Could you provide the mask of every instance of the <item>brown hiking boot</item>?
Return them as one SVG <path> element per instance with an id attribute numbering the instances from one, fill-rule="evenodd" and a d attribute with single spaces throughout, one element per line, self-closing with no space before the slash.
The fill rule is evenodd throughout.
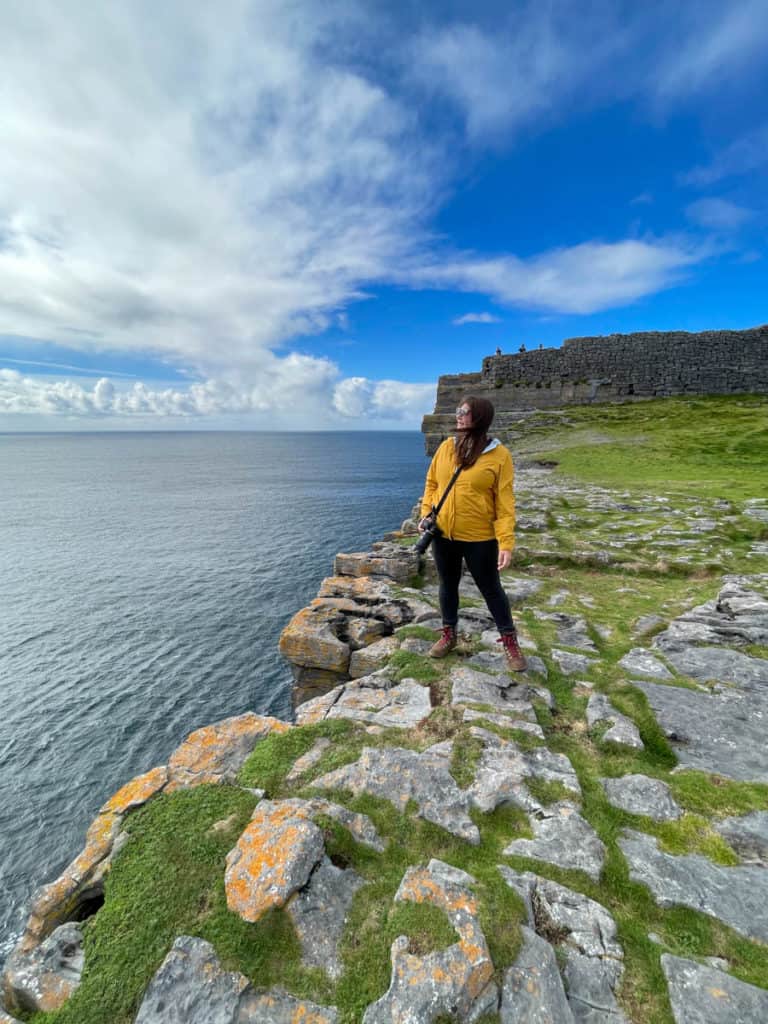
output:
<path id="1" fill-rule="evenodd" d="M 456 648 L 457 642 L 457 635 L 455 627 L 449 626 L 442 627 L 441 635 L 437 642 L 433 645 L 428 653 L 431 658 L 443 658 Z"/>
<path id="2" fill-rule="evenodd" d="M 510 671 L 516 672 L 520 672 L 525 670 L 527 666 L 526 660 L 520 649 L 516 633 L 504 633 L 497 642 L 503 643 L 507 664 Z"/>

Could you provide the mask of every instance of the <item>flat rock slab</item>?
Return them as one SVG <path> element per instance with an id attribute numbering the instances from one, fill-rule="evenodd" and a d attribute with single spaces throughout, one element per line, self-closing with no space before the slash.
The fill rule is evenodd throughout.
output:
<path id="1" fill-rule="evenodd" d="M 256 992 L 242 974 L 223 971 L 212 944 L 198 938 L 181 936 L 176 941 L 148 986 L 134 1024 L 258 1024 L 294 1024 L 299 1021 L 315 1024 L 336 1024 L 338 1016 L 335 1008 L 321 1006 L 296 998 L 280 991 Z"/>
<path id="2" fill-rule="evenodd" d="M 602 735 L 602 743 L 612 743 L 634 749 L 643 750 L 644 746 L 637 727 L 633 721 L 619 712 L 614 708 L 605 694 L 599 693 L 593 693 L 589 699 L 586 711 L 587 722 L 590 728 L 594 728 L 599 722 L 606 721 L 610 722 L 610 728 Z"/>
<path id="3" fill-rule="evenodd" d="M 290 896 L 305 884 L 314 868 L 324 856 L 325 849 L 322 831 L 310 821 L 297 815 L 295 807 L 288 802 L 264 801 L 257 806 L 251 821 L 226 859 L 225 885 L 228 908 L 248 922 L 257 922 L 268 910 L 284 906 Z"/>
<path id="4" fill-rule="evenodd" d="M 685 906 L 719 919 L 744 936 L 764 942 L 768 941 L 768 869 L 749 865 L 732 867 L 717 865 L 698 854 L 675 856 L 660 851 L 656 838 L 633 830 L 624 830 L 619 844 L 630 866 L 630 877 L 648 887 L 660 907 Z"/>
<path id="5" fill-rule="evenodd" d="M 562 673 L 568 676 L 572 675 L 583 674 L 587 672 L 598 663 L 596 659 L 591 658 L 584 655 L 562 650 L 553 647 L 551 653 L 553 658 L 557 663 Z"/>
<path id="6" fill-rule="evenodd" d="M 305 799 L 289 798 L 279 802 L 279 807 L 288 815 L 312 822 L 319 816 L 329 817 L 348 830 L 355 841 L 378 852 L 383 852 L 386 847 L 386 841 L 382 839 L 369 817 L 362 813 L 353 811 L 342 805 L 320 798 Z M 263 807 L 278 806 L 268 801 L 264 801 L 256 807 L 253 817 L 254 819 Z"/>
<path id="7" fill-rule="evenodd" d="M 470 887 L 476 880 L 463 871 L 437 860 L 431 860 L 427 867 L 408 868 L 394 900 L 434 905 L 444 912 L 457 934 L 459 942 L 421 957 L 409 953 L 409 939 L 404 936 L 397 938 L 391 947 L 392 973 L 390 986 L 386 994 L 365 1011 L 362 1024 L 390 1024 L 409 1021 L 427 1024 L 444 1014 L 458 1021 L 472 1021 L 484 1013 L 497 1008 L 498 992 L 493 979 L 493 966 L 485 937 L 479 922 L 479 904 Z"/>
<path id="8" fill-rule="evenodd" d="M 584 618 L 563 612 L 545 612 L 535 609 L 534 614 L 537 619 L 545 621 L 551 621 L 555 624 L 558 642 L 566 647 L 574 647 L 578 649 L 596 653 L 596 647 L 588 632 L 588 625 Z"/>
<path id="9" fill-rule="evenodd" d="M 373 643 L 352 652 L 348 669 L 350 677 L 354 679 L 368 675 L 384 667 L 401 644 L 395 636 L 386 636 Z"/>
<path id="10" fill-rule="evenodd" d="M 757 1024 L 768 1020 L 768 990 L 743 982 L 724 972 L 696 962 L 662 953 L 661 963 L 667 982 L 675 1024 Z"/>
<path id="11" fill-rule="evenodd" d="M 346 719 L 385 727 L 411 727 L 416 725 L 431 713 L 432 708 L 428 688 L 409 678 L 398 683 L 393 680 L 385 669 L 370 675 L 342 685 L 322 696 L 307 702 L 297 709 L 297 724 L 309 724 L 328 719 Z"/>
<path id="12" fill-rule="evenodd" d="M 768 811 L 757 811 L 741 817 L 730 817 L 713 823 L 713 827 L 724 837 L 743 862 L 760 865 L 768 868 Z"/>
<path id="13" fill-rule="evenodd" d="M 135 1020 L 135 1024 L 234 1024 L 241 997 L 249 982 L 242 974 L 223 971 L 211 944 L 201 939 L 184 936 L 178 938 L 148 986 Z"/>
<path id="14" fill-rule="evenodd" d="M 652 778 L 639 774 L 629 774 L 618 778 L 605 778 L 600 780 L 610 804 L 629 813 L 649 817 L 655 821 L 670 821 L 679 819 L 684 813 L 672 797 L 669 786 L 661 780 Z"/>
<path id="15" fill-rule="evenodd" d="M 578 812 L 573 804 L 562 801 L 541 810 L 529 816 L 535 839 L 518 839 L 509 844 L 503 851 L 505 855 L 527 857 L 547 862 L 563 868 L 582 870 L 595 881 L 599 879 L 605 860 L 606 848 L 592 827 Z"/>
<path id="16" fill-rule="evenodd" d="M 615 921 L 605 908 L 582 894 L 530 872 L 518 873 L 505 866 L 499 866 L 499 870 L 507 884 L 519 894 L 525 903 L 530 927 L 547 936 L 557 936 L 557 945 L 565 962 L 564 971 L 569 1006 L 574 1020 L 586 1024 L 624 1024 L 625 1019 L 614 996 L 623 974 L 623 951 L 618 941 Z M 539 1024 L 539 1019 L 535 1015 L 524 1019 Z M 560 1018 L 552 1017 L 551 1024 L 560 1024 Z M 550 1018 L 543 1017 L 540 1024 L 548 1024 Z"/>
<path id="17" fill-rule="evenodd" d="M 206 784 L 233 782 L 246 759 L 260 741 L 273 733 L 283 733 L 292 728 L 289 724 L 272 717 L 260 716 L 249 712 L 197 730 L 189 735 L 171 756 L 168 767 L 169 782 L 166 791 Z"/>
<path id="18" fill-rule="evenodd" d="M 534 722 L 536 718 L 531 698 L 533 694 L 527 685 L 515 686 L 507 676 L 494 676 L 466 667 L 456 667 L 450 672 L 451 692 L 451 704 L 456 705 L 484 705 L 496 711 L 501 712 Z"/>
<path id="19" fill-rule="evenodd" d="M 554 950 L 550 944 L 529 928 L 522 926 L 521 930 L 523 942 L 514 964 L 505 972 L 501 996 L 500 1015 L 501 1024 L 574 1024 L 574 1018 L 568 1003 Z"/>
<path id="20" fill-rule="evenodd" d="M 634 648 L 619 661 L 619 665 L 629 674 L 660 680 L 671 680 L 674 676 L 665 665 L 650 652 L 642 648 Z"/>
<path id="21" fill-rule="evenodd" d="M 419 816 L 476 845 L 480 842 L 479 832 L 469 816 L 469 796 L 459 788 L 449 771 L 453 745 L 449 742 L 435 745 L 422 753 L 400 748 L 364 748 L 358 761 L 327 774 L 315 780 L 312 786 L 322 789 L 346 789 L 356 795 L 365 793 L 388 800 L 403 814 L 410 799 L 417 803 Z"/>
<path id="22" fill-rule="evenodd" d="M 765 740 L 768 723 L 768 693 L 763 697 L 733 689 L 712 693 L 637 681 L 635 685 L 645 693 L 663 731 L 670 740 L 681 765 L 706 772 L 713 772 L 741 781 L 768 782 L 768 745 Z"/>
<path id="23" fill-rule="evenodd" d="M 342 974 L 342 966 L 339 955 L 339 947 L 345 927 L 347 915 L 356 891 L 364 884 L 363 880 L 354 870 L 337 868 L 326 856 L 312 873 L 307 884 L 290 899 L 286 909 L 292 920 L 302 948 L 302 961 L 305 966 L 323 969 L 334 981 Z"/>
<path id="24" fill-rule="evenodd" d="M 530 793 L 525 783 L 525 779 L 532 778 L 559 783 L 578 798 L 581 794 L 581 788 L 573 766 L 565 755 L 552 752 L 546 747 L 540 747 L 533 750 L 523 750 L 516 744 L 480 727 L 471 727 L 471 735 L 482 742 L 483 748 L 474 780 L 467 792 L 472 804 L 483 812 L 488 812 L 503 804 L 512 804 L 528 811 L 542 810 L 542 803 Z"/>
<path id="25" fill-rule="evenodd" d="M 502 728 L 509 729 L 516 729 L 534 736 L 544 741 L 545 735 L 541 727 L 537 724 L 525 719 L 516 719 L 510 716 L 465 708 L 462 720 L 466 722 L 489 722 Z"/>

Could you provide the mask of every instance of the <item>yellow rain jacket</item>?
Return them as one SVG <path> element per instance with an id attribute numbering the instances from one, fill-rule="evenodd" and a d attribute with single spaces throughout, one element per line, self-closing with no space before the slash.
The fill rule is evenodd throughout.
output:
<path id="1" fill-rule="evenodd" d="M 473 465 L 461 471 L 439 514 L 438 525 L 447 538 L 456 540 L 479 541 L 497 538 L 500 550 L 511 550 L 514 544 L 515 505 L 513 486 L 514 471 L 510 452 L 494 438 Z M 452 436 L 444 441 L 435 453 L 428 471 L 421 506 L 421 517 L 427 516 L 443 495 L 455 470 L 455 442 Z"/>

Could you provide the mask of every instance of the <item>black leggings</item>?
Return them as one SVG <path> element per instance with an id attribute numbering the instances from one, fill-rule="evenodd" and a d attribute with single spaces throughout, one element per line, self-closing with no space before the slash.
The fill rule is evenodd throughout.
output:
<path id="1" fill-rule="evenodd" d="M 462 560 L 464 560 L 494 619 L 500 634 L 514 632 L 515 628 L 511 615 L 509 600 L 502 587 L 497 566 L 498 558 L 498 545 L 495 539 L 483 541 L 470 541 L 450 540 L 444 537 L 436 537 L 433 544 L 434 557 L 440 579 L 439 598 L 443 625 L 455 627 L 458 621 L 459 603 L 459 587 L 462 571 Z"/>

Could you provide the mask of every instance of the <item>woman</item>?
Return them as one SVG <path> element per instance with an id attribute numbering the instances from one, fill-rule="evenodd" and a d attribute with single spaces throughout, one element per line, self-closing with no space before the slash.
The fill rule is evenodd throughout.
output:
<path id="1" fill-rule="evenodd" d="M 501 585 L 499 571 L 510 566 L 514 537 L 513 463 L 509 452 L 497 439 L 490 438 L 487 432 L 493 420 L 494 408 L 491 402 L 481 397 L 465 396 L 456 411 L 457 427 L 455 435 L 442 443 L 433 458 L 427 475 L 419 528 L 422 532 L 427 524 L 426 517 L 445 491 L 457 466 L 463 467 L 438 516 L 438 525 L 443 534 L 433 541 L 434 556 L 439 576 L 439 598 L 443 624 L 441 636 L 428 653 L 435 658 L 442 658 L 456 647 L 459 603 L 459 586 L 464 560 L 499 629 L 509 669 L 517 672 L 526 669 L 525 659 L 520 650 L 507 596 Z"/>

